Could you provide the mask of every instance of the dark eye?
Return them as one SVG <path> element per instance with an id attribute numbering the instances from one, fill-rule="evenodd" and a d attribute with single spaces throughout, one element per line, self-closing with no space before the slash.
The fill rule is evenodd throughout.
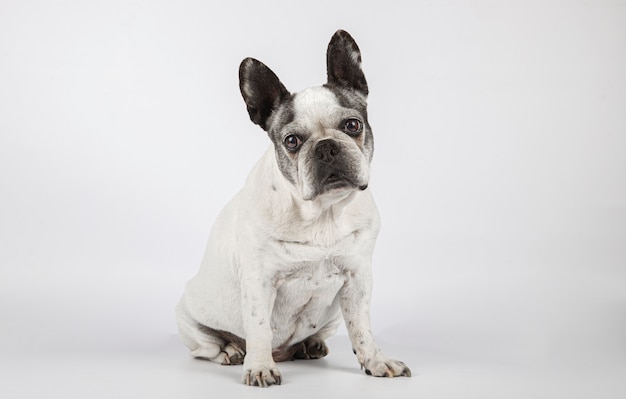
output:
<path id="1" fill-rule="evenodd" d="M 301 139 L 297 136 L 292 134 L 285 137 L 284 142 L 285 147 L 290 151 L 296 152 L 302 143 Z"/>
<path id="2" fill-rule="evenodd" d="M 359 120 L 355 118 L 349 118 L 351 119 L 347 119 L 344 126 L 344 130 L 347 134 L 352 135 L 357 135 L 361 133 L 362 129 L 362 122 Z"/>

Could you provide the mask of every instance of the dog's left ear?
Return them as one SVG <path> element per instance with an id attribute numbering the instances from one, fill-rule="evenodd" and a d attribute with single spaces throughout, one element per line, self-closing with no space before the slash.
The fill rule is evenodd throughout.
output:
<path id="1" fill-rule="evenodd" d="M 246 58 L 241 62 L 239 72 L 240 86 L 240 90 L 246 104 L 250 119 L 267 131 L 267 123 L 268 119 L 281 102 L 289 98 L 290 94 L 280 80 L 264 63 L 252 58 Z"/>
<path id="2" fill-rule="evenodd" d="M 327 70 L 328 84 L 353 89 L 367 97 L 368 92 L 368 86 L 365 77 L 361 68 L 361 53 L 354 39 L 346 31 L 338 30 L 332 37 L 327 50 Z"/>

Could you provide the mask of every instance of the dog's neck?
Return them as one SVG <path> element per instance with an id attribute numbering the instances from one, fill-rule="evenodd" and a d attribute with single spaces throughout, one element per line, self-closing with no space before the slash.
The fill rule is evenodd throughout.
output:
<path id="1" fill-rule="evenodd" d="M 250 176 L 251 179 L 261 179 L 267 181 L 271 189 L 269 198 L 259 199 L 259 205 L 270 207 L 277 217 L 288 215 L 299 218 L 302 222 L 314 223 L 322 219 L 338 219 L 346 208 L 361 191 L 355 190 L 338 191 L 322 194 L 311 200 L 304 200 L 298 188 L 284 178 L 274 160 L 274 149 L 270 147 Z M 262 200 L 269 201 L 261 205 Z"/>
<path id="2" fill-rule="evenodd" d="M 358 191 L 349 191 L 334 195 L 328 194 L 321 195 L 316 198 L 317 199 L 305 201 L 293 195 L 293 199 L 294 203 L 298 208 L 300 215 L 303 220 L 312 222 L 320 219 L 321 218 L 328 218 L 337 219 L 341 214 L 347 205 L 351 203 Z"/>

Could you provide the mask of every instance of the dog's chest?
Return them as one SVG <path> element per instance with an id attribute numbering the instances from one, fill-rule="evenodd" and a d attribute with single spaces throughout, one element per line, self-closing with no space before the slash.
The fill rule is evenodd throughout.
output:
<path id="1" fill-rule="evenodd" d="M 333 258 L 317 262 L 302 262 L 289 271 L 283 272 L 278 274 L 275 285 L 278 297 L 287 297 L 291 299 L 291 303 L 302 306 L 307 303 L 313 305 L 316 301 L 323 302 L 332 301 L 341 286 L 345 283 L 346 277 L 344 272 Z M 328 305 L 326 302 L 321 305 Z"/>
<path id="2" fill-rule="evenodd" d="M 280 343 L 290 339 L 299 339 L 300 335 L 307 336 L 318 330 L 336 316 L 338 309 L 338 303 L 337 294 L 346 281 L 346 275 L 332 259 L 315 262 L 302 262 L 289 272 L 280 273 L 275 281 L 276 297 L 272 317 L 272 322 L 274 329 L 274 334 Z"/>

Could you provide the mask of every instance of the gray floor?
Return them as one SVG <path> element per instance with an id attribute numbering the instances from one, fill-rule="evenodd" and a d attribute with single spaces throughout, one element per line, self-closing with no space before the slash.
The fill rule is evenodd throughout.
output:
<path id="1" fill-rule="evenodd" d="M 0 397 L 7 398 L 45 397 L 50 398 L 147 398 L 274 397 L 318 397 L 379 398 L 383 397 L 418 398 L 595 398 L 626 398 L 626 370 L 594 369 L 541 368 L 522 365 L 493 363 L 457 358 L 450 354 L 433 353 L 423 349 L 402 348 L 399 342 L 410 337 L 397 337 L 397 344 L 379 339 L 388 353 L 396 355 L 412 367 L 413 378 L 397 378 L 392 380 L 369 377 L 359 370 L 346 336 L 339 335 L 329 339 L 330 355 L 323 360 L 287 362 L 279 365 L 284 378 L 283 386 L 262 389 L 243 386 L 239 381 L 242 366 L 227 367 L 190 358 L 175 336 L 164 336 L 161 342 L 152 347 L 126 351 L 100 351 L 96 349 L 85 352 L 14 353 L 0 358 L 0 370 L 3 382 L 0 386 Z"/>

